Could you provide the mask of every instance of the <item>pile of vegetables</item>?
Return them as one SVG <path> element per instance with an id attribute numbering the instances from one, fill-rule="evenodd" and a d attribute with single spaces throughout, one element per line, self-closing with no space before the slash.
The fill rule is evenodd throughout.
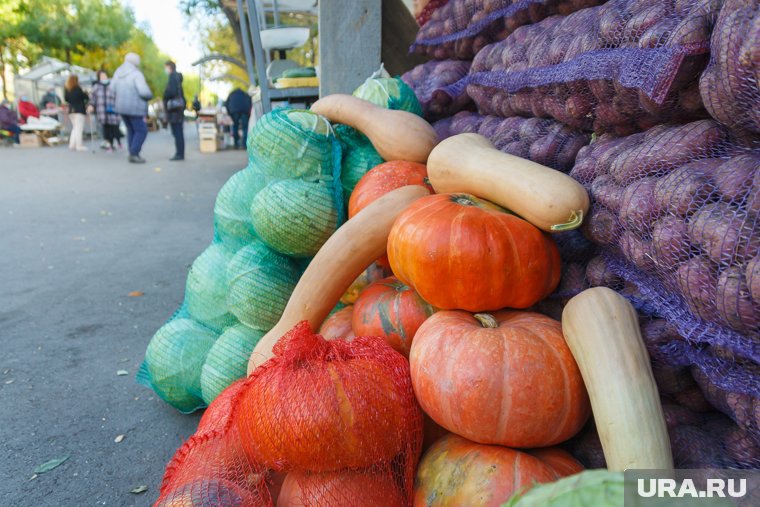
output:
<path id="1" fill-rule="evenodd" d="M 471 109 L 473 105 L 469 96 L 462 90 L 454 96 L 447 88 L 465 77 L 469 71 L 471 62 L 464 60 L 446 60 L 438 61 L 434 60 L 417 66 L 400 77 L 413 89 L 422 106 L 424 118 L 431 120 L 437 118 L 449 116 L 464 109 Z"/>
<path id="2" fill-rule="evenodd" d="M 245 374 L 248 359 L 255 345 L 279 320 L 305 266 L 345 218 L 348 199 L 357 181 L 383 159 L 367 137 L 359 131 L 346 125 L 333 125 L 315 112 L 279 109 L 261 118 L 251 131 L 248 142 L 249 166 L 231 177 L 218 194 L 214 211 L 215 240 L 194 262 L 188 274 L 184 303 L 172 319 L 156 332 L 148 347 L 138 381 L 155 390 L 161 398 L 183 412 L 190 412 L 208 404 L 228 385 Z M 357 98 L 358 102 L 385 112 L 387 107 L 406 108 L 420 115 L 420 106 L 412 90 L 398 78 L 369 78 L 355 93 L 381 105 L 375 106 Z"/>

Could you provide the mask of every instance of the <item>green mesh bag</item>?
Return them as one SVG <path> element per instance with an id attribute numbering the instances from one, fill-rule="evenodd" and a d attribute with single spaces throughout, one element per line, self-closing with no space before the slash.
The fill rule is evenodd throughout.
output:
<path id="1" fill-rule="evenodd" d="M 354 96 L 361 98 L 379 106 L 394 110 L 403 110 L 421 116 L 423 115 L 422 108 L 413 90 L 399 78 L 383 77 L 372 77 L 368 79 L 353 92 Z"/>
<path id="2" fill-rule="evenodd" d="M 266 331 L 254 329 L 243 324 L 238 324 L 226 329 L 216 341 L 209 351 L 201 371 L 200 382 L 203 401 L 209 404 L 228 386 L 236 380 L 245 376 L 247 371 L 248 360 L 255 346 L 264 335 Z"/>
<path id="3" fill-rule="evenodd" d="M 217 195 L 214 210 L 214 220 L 216 237 L 230 250 L 235 251 L 250 243 L 256 238 L 250 219 L 250 206 L 256 194 L 270 182 L 273 178 L 257 172 L 254 168 L 249 167 L 236 173 L 226 182 Z"/>
<path id="4" fill-rule="evenodd" d="M 226 327 L 236 323 L 235 317 L 229 312 L 226 299 L 228 289 L 226 277 L 227 266 L 232 257 L 232 253 L 227 250 L 219 243 L 213 243 L 193 262 L 187 277 L 185 293 L 185 306 L 191 317 L 219 333 Z"/>
<path id="5" fill-rule="evenodd" d="M 333 200 L 331 188 L 333 182 L 293 179 L 279 181 L 272 183 L 259 192 L 255 198 L 251 207 L 252 224 L 257 235 L 270 247 L 280 253 L 295 257 L 313 257 L 338 226 L 338 212 Z"/>
<path id="6" fill-rule="evenodd" d="M 147 348 L 144 361 L 145 377 L 142 383 L 148 383 L 162 399 L 182 412 L 188 413 L 204 405 L 201 395 L 201 369 L 208 353 L 217 339 L 217 334 L 195 321 L 187 318 L 175 318 L 164 325 L 154 335 Z"/>
<path id="7" fill-rule="evenodd" d="M 277 323 L 300 276 L 300 269 L 293 260 L 270 249 L 262 241 L 256 241 L 250 245 L 240 249 L 230 262 L 227 269 L 227 278 L 229 286 L 227 301 L 230 311 L 243 323 L 255 329 L 267 331 Z"/>
<path id="8" fill-rule="evenodd" d="M 349 199 L 351 193 L 358 182 L 362 178 L 364 174 L 377 165 L 384 162 L 367 137 L 357 130 L 349 126 L 339 124 L 334 127 L 336 135 L 340 141 L 342 149 L 341 172 L 341 181 L 346 201 Z"/>
<path id="9" fill-rule="evenodd" d="M 323 116 L 303 110 L 278 109 L 262 117 L 250 131 L 247 143 L 249 159 L 259 172 L 277 178 L 293 178 L 323 174 L 333 176 L 336 139 L 329 123 Z"/>

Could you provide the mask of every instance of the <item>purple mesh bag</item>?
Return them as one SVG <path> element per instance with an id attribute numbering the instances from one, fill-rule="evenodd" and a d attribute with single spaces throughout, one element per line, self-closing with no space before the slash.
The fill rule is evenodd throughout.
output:
<path id="1" fill-rule="evenodd" d="M 499 150 L 566 172 L 572 168 L 579 151 L 590 142 L 591 134 L 569 127 L 552 119 L 512 117 L 504 118 L 493 116 L 485 116 L 471 112 L 462 112 L 433 124 L 440 139 L 467 132 L 478 133 L 489 139 Z"/>
<path id="2" fill-rule="evenodd" d="M 420 29 L 411 50 L 440 60 L 453 58 L 460 59 L 472 59 L 484 46 L 504 39 L 518 27 L 532 23 L 536 23 L 554 14 L 566 15 L 578 10 L 604 3 L 605 0 L 449 0 L 447 4 L 440 7 L 432 13 L 431 17 Z"/>
<path id="3" fill-rule="evenodd" d="M 642 331 L 653 360 L 672 366 L 691 367 L 706 380 L 700 384 L 704 392 L 707 386 L 752 400 L 760 399 L 760 227 L 760 148 L 731 135 L 726 128 L 713 120 L 702 120 L 683 125 L 659 125 L 645 132 L 617 139 L 605 134 L 580 151 L 570 175 L 585 185 L 592 198 L 592 208 L 582 232 L 600 247 L 601 255 L 591 260 L 586 267 L 586 279 L 590 286 L 607 286 L 624 293 L 643 314 L 661 316 L 667 325 L 645 325 Z M 759 436 L 758 426 L 744 424 L 738 414 L 716 402 L 716 396 L 706 396 L 715 407 L 734 418 L 741 428 Z"/>
<path id="4" fill-rule="evenodd" d="M 413 89 L 423 109 L 423 116 L 429 120 L 450 116 L 465 109 L 474 109 L 474 104 L 463 88 L 453 97 L 446 88 L 462 79 L 469 73 L 471 61 L 449 60 L 443 61 L 432 61 L 419 65 L 402 75 L 401 79 Z"/>
<path id="5" fill-rule="evenodd" d="M 711 116 L 722 123 L 734 129 L 756 134 L 760 132 L 760 7 L 759 1 L 735 0 L 727 0 L 721 10 L 711 38 L 712 49 L 710 63 L 700 79 L 700 92 L 706 107 Z"/>
<path id="6" fill-rule="evenodd" d="M 536 24 L 520 27 L 503 41 L 483 48 L 473 62 L 470 75 L 455 87 L 465 86 L 482 113 L 509 116 L 517 115 L 554 118 L 576 128 L 626 135 L 649 128 L 665 121 L 686 121 L 706 117 L 697 80 L 708 59 L 711 31 L 723 0 L 678 0 L 671 2 L 648 0 L 611 0 L 603 5 L 581 10 L 567 16 L 552 16 Z"/>

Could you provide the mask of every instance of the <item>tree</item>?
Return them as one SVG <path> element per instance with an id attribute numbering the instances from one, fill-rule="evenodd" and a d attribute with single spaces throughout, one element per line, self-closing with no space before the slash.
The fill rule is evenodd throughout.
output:
<path id="1" fill-rule="evenodd" d="M 117 0 L 21 0 L 15 10 L 20 17 L 18 28 L 28 41 L 43 48 L 52 55 L 61 57 L 68 63 L 72 63 L 72 55 L 81 55 L 88 51 L 99 49 L 105 50 L 119 47 L 129 39 L 135 20 L 131 9 L 126 8 Z"/>
<path id="2" fill-rule="evenodd" d="M 236 0 L 181 0 L 180 4 L 187 16 L 192 16 L 196 10 L 201 9 L 207 14 L 211 15 L 215 15 L 221 12 L 227 20 L 229 28 L 232 32 L 240 52 L 243 45 L 242 33 L 240 29 L 240 20 L 237 10 L 237 4 Z"/>

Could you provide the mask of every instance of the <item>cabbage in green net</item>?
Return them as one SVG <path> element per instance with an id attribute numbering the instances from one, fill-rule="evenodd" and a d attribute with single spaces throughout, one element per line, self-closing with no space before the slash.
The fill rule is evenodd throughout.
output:
<path id="1" fill-rule="evenodd" d="M 300 276 L 300 269 L 293 260 L 270 249 L 262 241 L 256 241 L 250 245 L 240 249 L 230 262 L 227 271 L 229 286 L 227 301 L 230 310 L 240 321 L 253 328 L 267 331 L 277 323 Z"/>
<path id="2" fill-rule="evenodd" d="M 323 116 L 304 110 L 278 109 L 262 117 L 250 131 L 247 144 L 250 161 L 260 173 L 277 178 L 293 178 L 306 176 L 333 175 L 333 161 L 336 139 L 329 123 Z"/>
<path id="3" fill-rule="evenodd" d="M 256 239 L 250 218 L 250 209 L 254 196 L 273 179 L 258 172 L 254 168 L 250 167 L 236 173 L 226 182 L 217 195 L 214 210 L 214 219 L 216 235 L 226 248 L 234 252 Z"/>
<path id="4" fill-rule="evenodd" d="M 385 162 L 372 145 L 366 136 L 350 126 L 340 124 L 335 126 L 335 133 L 341 143 L 342 149 L 342 166 L 341 181 L 343 188 L 346 201 L 349 199 L 351 193 L 358 182 L 362 178 L 364 174 L 377 165 Z"/>
<path id="5" fill-rule="evenodd" d="M 190 412 L 204 405 L 201 395 L 200 375 L 202 366 L 217 337 L 215 333 L 192 319 L 184 318 L 175 318 L 164 325 L 154 335 L 147 348 L 145 356 L 145 364 L 152 388 L 162 399 L 182 412 Z"/>
<path id="6" fill-rule="evenodd" d="M 271 183 L 257 194 L 251 207 L 252 222 L 256 234 L 273 249 L 283 254 L 295 257 L 313 257 L 338 226 L 338 213 L 331 190 L 332 181 L 311 181 L 296 179 L 289 179 Z"/>
<path id="7" fill-rule="evenodd" d="M 368 79 L 353 92 L 354 96 L 361 98 L 379 106 L 394 110 L 402 110 L 421 116 L 423 115 L 422 108 L 413 90 L 399 78 L 383 77 L 374 77 Z"/>
<path id="8" fill-rule="evenodd" d="M 233 255 L 219 243 L 213 243 L 193 262 L 187 277 L 185 296 L 185 305 L 190 316 L 217 332 L 221 332 L 226 327 L 237 322 L 235 317 L 228 311 L 226 298 L 228 289 L 226 277 L 227 265 Z"/>
<path id="9" fill-rule="evenodd" d="M 255 346 L 265 333 L 265 331 L 251 328 L 243 324 L 238 324 L 226 329 L 216 341 L 209 352 L 201 372 L 200 381 L 203 400 L 209 404 L 228 386 L 238 379 L 246 376 L 248 360 Z"/>

